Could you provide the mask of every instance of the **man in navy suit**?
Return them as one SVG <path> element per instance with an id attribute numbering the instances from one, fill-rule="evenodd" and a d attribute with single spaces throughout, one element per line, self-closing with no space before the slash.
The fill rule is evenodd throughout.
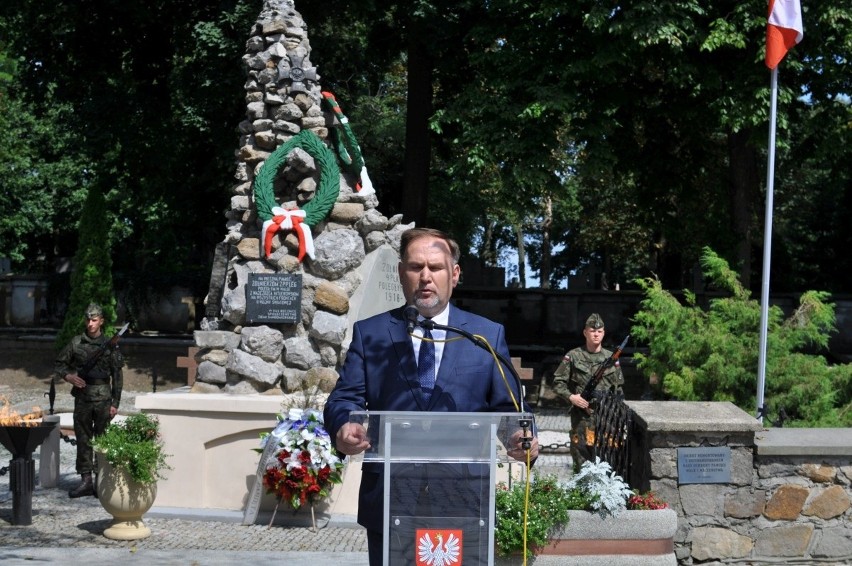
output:
<path id="1" fill-rule="evenodd" d="M 350 411 L 515 412 L 529 409 L 522 402 L 517 383 L 507 368 L 502 375 L 493 356 L 467 339 L 454 339 L 441 329 L 433 329 L 435 381 L 422 383 L 418 375 L 418 358 L 422 344 L 423 331 L 418 327 L 409 335 L 403 306 L 355 323 L 351 343 L 338 381 L 325 406 L 324 421 L 338 451 L 347 455 L 357 455 L 370 447 L 370 439 L 364 427 L 348 421 Z M 442 231 L 425 228 L 412 228 L 401 236 L 398 272 L 407 305 L 415 306 L 420 318 L 429 319 L 436 324 L 460 329 L 470 334 L 483 337 L 505 359 L 510 359 L 503 326 L 450 305 L 450 298 L 460 276 L 458 244 Z M 367 529 L 371 566 L 382 565 L 383 499 L 382 465 L 365 463 L 360 487 L 358 522 Z M 538 455 L 538 441 L 535 437 L 526 451 L 519 443 L 508 447 L 509 456 L 522 461 L 533 461 Z"/>

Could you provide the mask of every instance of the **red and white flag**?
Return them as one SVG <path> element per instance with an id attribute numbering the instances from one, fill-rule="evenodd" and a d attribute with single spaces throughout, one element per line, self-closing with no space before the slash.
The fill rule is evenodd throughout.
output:
<path id="1" fill-rule="evenodd" d="M 799 0 L 770 0 L 766 40 L 765 64 L 770 69 L 775 69 L 790 49 L 801 41 L 803 37 L 802 13 Z"/>

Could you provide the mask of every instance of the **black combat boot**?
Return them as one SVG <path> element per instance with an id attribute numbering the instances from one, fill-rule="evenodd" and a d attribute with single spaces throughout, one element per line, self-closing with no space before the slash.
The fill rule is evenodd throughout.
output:
<path id="1" fill-rule="evenodd" d="M 95 492 L 91 473 L 81 473 L 82 483 L 76 488 L 69 491 L 69 498 L 78 498 L 80 497 L 94 495 Z"/>

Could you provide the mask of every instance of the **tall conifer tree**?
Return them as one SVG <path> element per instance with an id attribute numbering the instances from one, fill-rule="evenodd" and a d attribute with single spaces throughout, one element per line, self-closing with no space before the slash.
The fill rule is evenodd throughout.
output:
<path id="1" fill-rule="evenodd" d="M 116 302 L 114 294 L 106 204 L 102 191 L 96 187 L 90 187 L 80 218 L 78 246 L 72 263 L 71 288 L 69 302 L 62 328 L 56 339 L 56 346 L 59 350 L 70 341 L 72 337 L 82 331 L 85 311 L 89 303 L 95 302 L 102 306 L 106 323 L 103 329 L 105 334 L 110 335 L 114 332 L 113 323 L 116 318 Z"/>

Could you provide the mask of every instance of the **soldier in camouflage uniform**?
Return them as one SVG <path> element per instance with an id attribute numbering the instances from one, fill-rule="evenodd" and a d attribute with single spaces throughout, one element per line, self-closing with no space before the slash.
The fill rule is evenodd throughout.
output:
<path id="1" fill-rule="evenodd" d="M 68 494 L 73 498 L 95 494 L 92 476 L 94 469 L 94 453 L 90 442 L 93 437 L 102 433 L 113 417 L 117 414 L 123 387 L 123 358 L 117 346 L 108 345 L 87 377 L 78 375 L 78 370 L 110 340 L 101 332 L 104 323 L 103 310 L 99 305 L 92 303 L 86 309 L 86 332 L 76 336 L 61 350 L 56 360 L 55 375 L 72 385 L 71 393 L 75 400 L 73 421 L 77 448 L 76 469 L 81 475 L 82 483 Z"/>
<path id="2" fill-rule="evenodd" d="M 557 395 L 570 403 L 571 431 L 571 452 L 575 474 L 585 460 L 594 459 L 595 407 L 597 403 L 597 397 L 593 398 L 591 404 L 582 398 L 581 394 L 586 384 L 605 361 L 612 355 L 611 351 L 603 348 L 604 322 L 598 314 L 594 313 L 587 318 L 583 332 L 586 341 L 585 345 L 569 351 L 564 357 L 554 374 L 554 390 Z M 607 369 L 596 388 L 596 394 L 610 389 L 621 392 L 625 381 L 617 359 L 615 364 Z"/>

